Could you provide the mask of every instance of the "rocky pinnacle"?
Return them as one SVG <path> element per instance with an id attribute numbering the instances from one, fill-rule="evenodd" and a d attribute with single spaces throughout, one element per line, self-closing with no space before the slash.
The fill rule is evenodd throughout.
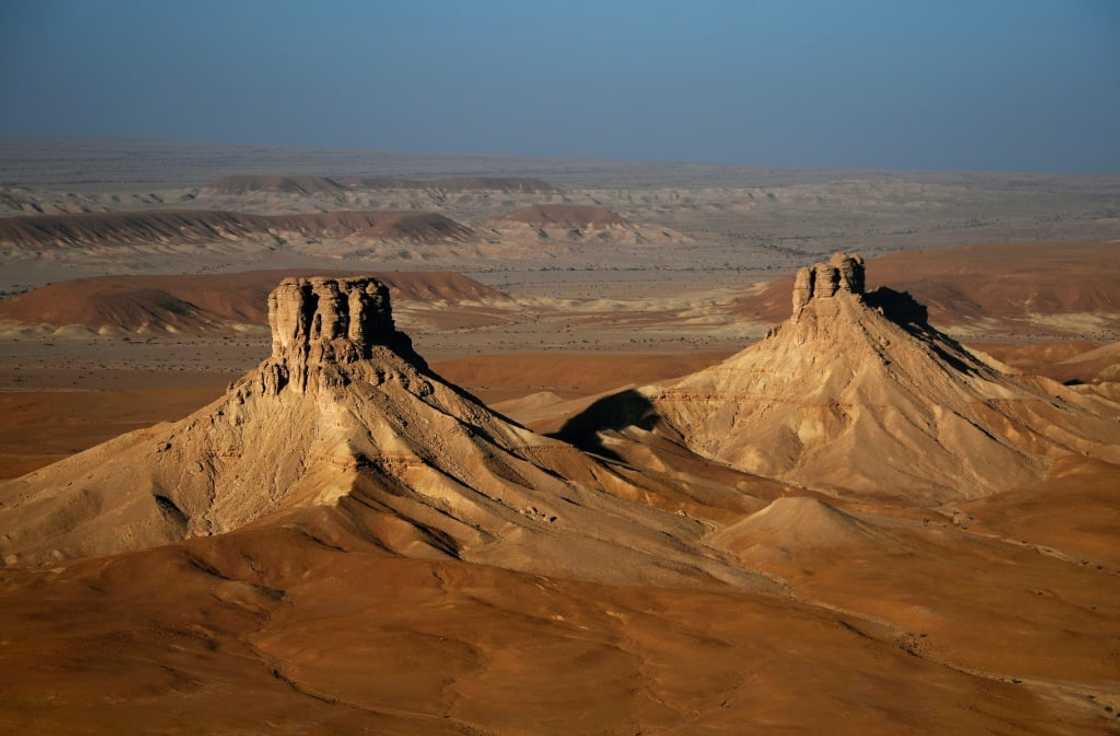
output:
<path id="1" fill-rule="evenodd" d="M 799 269 L 796 275 L 793 290 L 793 314 L 795 318 L 810 301 L 816 298 L 830 298 L 840 294 L 862 295 L 865 291 L 864 260 L 858 255 L 849 255 L 841 251 L 834 254 L 828 262 L 822 262 Z"/>
<path id="2" fill-rule="evenodd" d="M 269 294 L 269 321 L 272 333 L 272 366 L 277 390 L 290 381 L 301 390 L 306 389 L 309 373 L 370 357 L 373 346 L 393 344 L 400 337 L 393 324 L 388 286 L 371 277 L 331 278 L 286 278 Z"/>

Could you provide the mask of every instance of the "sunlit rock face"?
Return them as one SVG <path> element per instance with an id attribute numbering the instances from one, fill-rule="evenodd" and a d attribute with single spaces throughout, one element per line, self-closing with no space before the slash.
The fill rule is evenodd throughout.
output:
<path id="1" fill-rule="evenodd" d="M 829 298 L 839 295 L 861 295 L 865 292 L 864 260 L 861 256 L 837 252 L 828 261 L 801 268 L 796 274 L 793 292 L 793 314 L 795 318 L 808 303 L 815 298 Z"/>
<path id="2" fill-rule="evenodd" d="M 375 345 L 392 345 L 402 339 L 393 323 L 388 286 L 371 277 L 346 278 L 292 278 L 283 280 L 269 295 L 269 321 L 272 332 L 272 376 L 275 380 L 272 390 L 277 391 L 289 383 L 302 392 L 309 384 L 309 378 L 335 366 L 369 358 Z"/>
<path id="3" fill-rule="evenodd" d="M 335 342 L 341 340 L 349 342 L 360 352 L 368 352 L 368 346 L 393 338 L 394 332 L 388 286 L 371 277 L 346 278 L 289 278 L 280 283 L 269 295 L 269 321 L 272 332 L 274 357 L 296 353 L 323 359 L 329 347 L 338 347 Z"/>

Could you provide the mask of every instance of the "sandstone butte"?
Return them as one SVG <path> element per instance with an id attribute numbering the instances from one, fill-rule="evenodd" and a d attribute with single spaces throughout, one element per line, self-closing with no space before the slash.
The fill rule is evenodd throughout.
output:
<path id="1" fill-rule="evenodd" d="M 266 524 L 296 525 L 318 538 L 352 533 L 394 554 L 429 559 L 461 559 L 515 569 L 604 581 L 662 584 L 727 583 L 742 587 L 771 587 L 763 577 L 742 571 L 699 541 L 707 528 L 696 520 L 622 499 L 661 492 L 662 482 L 623 473 L 561 441 L 540 436 L 487 409 L 468 393 L 441 380 L 413 350 L 409 338 L 394 327 L 388 288 L 375 278 L 286 278 L 268 297 L 273 353 L 256 368 L 231 385 L 225 396 L 180 421 L 132 432 L 0 486 L 0 554 L 9 565 L 36 566 L 71 558 L 119 553 Z"/>
<path id="2" fill-rule="evenodd" d="M 676 380 L 629 390 L 602 399 L 568 422 L 560 435 L 580 445 L 620 457 L 632 456 L 635 447 L 665 441 L 732 468 L 831 494 L 853 494 L 927 504 L 979 497 L 1043 479 L 1054 460 L 1072 455 L 1120 462 L 1120 429 L 1114 404 L 1046 378 L 1023 375 L 983 353 L 971 350 L 928 323 L 926 308 L 907 295 L 885 287 L 866 293 L 864 260 L 839 252 L 828 261 L 800 269 L 795 278 L 791 316 L 760 341 L 716 365 Z"/>

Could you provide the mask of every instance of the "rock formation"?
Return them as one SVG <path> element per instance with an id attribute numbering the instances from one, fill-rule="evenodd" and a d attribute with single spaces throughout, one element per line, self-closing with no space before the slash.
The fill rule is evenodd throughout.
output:
<path id="1" fill-rule="evenodd" d="M 496 414 L 431 371 L 394 325 L 387 286 L 373 278 L 286 278 L 268 298 L 273 354 L 231 386 L 224 397 L 182 420 L 130 433 L 0 486 L 0 558 L 13 565 L 39 565 L 74 557 L 110 554 L 277 522 L 306 530 L 313 539 L 351 537 L 384 552 L 424 558 L 457 558 L 515 569 L 619 582 L 761 584 L 760 579 L 725 562 L 727 556 L 700 543 L 706 527 L 697 521 L 622 499 L 646 496 L 650 490 L 562 442 L 539 436 Z"/>
<path id="2" fill-rule="evenodd" d="M 269 323 L 272 335 L 272 354 L 263 367 L 264 379 L 269 380 L 268 389 L 275 394 L 290 381 L 297 391 L 306 391 L 310 381 L 322 386 L 339 385 L 347 379 L 341 367 L 370 358 L 375 345 L 395 346 L 400 350 L 411 352 L 410 342 L 404 334 L 396 331 L 391 312 L 388 286 L 371 277 L 333 278 L 286 278 L 268 297 Z"/>
<path id="3" fill-rule="evenodd" d="M 925 307 L 906 294 L 882 287 L 866 294 L 863 259 L 838 252 L 827 262 L 800 269 L 795 279 L 791 317 L 763 340 L 718 365 L 666 384 L 656 384 L 600 401 L 570 423 L 565 437 L 588 446 L 646 443 L 655 435 L 680 443 L 696 453 L 744 471 L 831 492 L 854 492 L 935 501 L 988 494 L 1042 478 L 1053 459 L 1072 453 L 1120 461 L 1120 423 L 1115 405 L 1084 396 L 1048 379 L 1023 377 L 988 357 L 969 350 L 927 323 Z"/>
<path id="4" fill-rule="evenodd" d="M 796 272 L 793 293 L 793 319 L 797 318 L 802 310 L 813 298 L 830 298 L 837 295 L 862 295 L 865 289 L 864 262 L 863 257 L 848 255 L 842 252 L 836 252 L 829 261 L 802 268 Z"/>

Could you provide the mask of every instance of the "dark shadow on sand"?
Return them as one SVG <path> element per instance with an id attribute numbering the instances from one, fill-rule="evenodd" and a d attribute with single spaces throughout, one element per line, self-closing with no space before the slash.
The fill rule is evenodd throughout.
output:
<path id="1" fill-rule="evenodd" d="M 652 402 L 637 390 L 631 388 L 599 399 L 578 414 L 572 417 L 556 432 L 549 435 L 589 452 L 614 460 L 622 460 L 618 455 L 603 445 L 599 432 L 618 431 L 633 427 L 649 430 L 653 429 L 660 419 Z"/>

